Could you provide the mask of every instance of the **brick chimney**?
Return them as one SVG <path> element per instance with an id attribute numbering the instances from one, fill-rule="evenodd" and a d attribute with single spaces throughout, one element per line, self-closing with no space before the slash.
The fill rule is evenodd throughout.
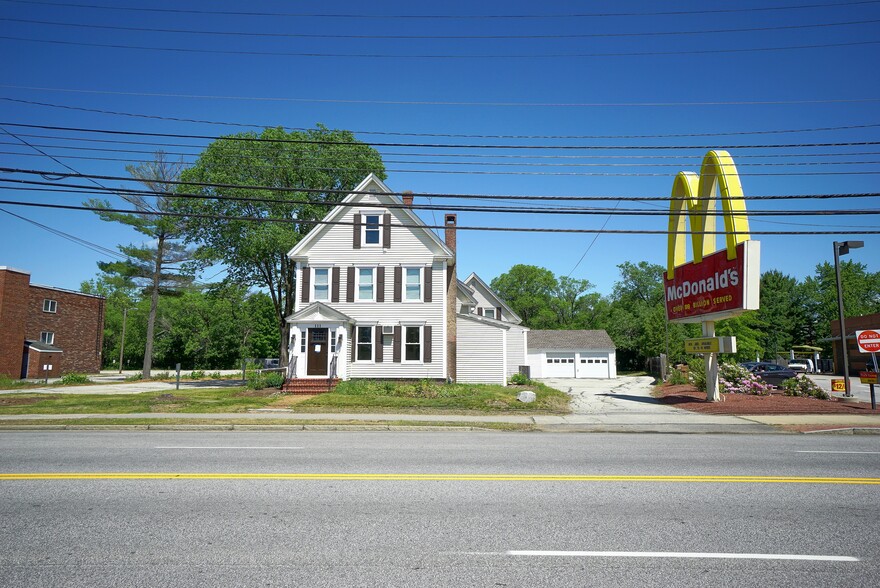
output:
<path id="1" fill-rule="evenodd" d="M 454 381 L 457 379 L 457 319 L 456 315 L 457 307 L 457 280 L 456 259 L 454 256 L 447 264 L 446 302 L 447 306 L 447 373 L 449 378 Z M 455 255 L 456 249 L 456 236 L 457 214 L 445 214 L 445 242 Z"/>
<path id="2" fill-rule="evenodd" d="M 414 196 L 412 191 L 404 191 L 402 194 L 402 198 L 404 206 L 411 207 L 412 205 Z"/>

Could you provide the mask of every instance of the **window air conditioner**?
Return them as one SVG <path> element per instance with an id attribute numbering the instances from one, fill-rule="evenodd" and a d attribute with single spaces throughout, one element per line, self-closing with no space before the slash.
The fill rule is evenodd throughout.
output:
<path id="1" fill-rule="evenodd" d="M 383 325 L 382 328 L 382 334 L 385 335 L 393 335 L 394 333 L 394 327 L 391 325 Z"/>

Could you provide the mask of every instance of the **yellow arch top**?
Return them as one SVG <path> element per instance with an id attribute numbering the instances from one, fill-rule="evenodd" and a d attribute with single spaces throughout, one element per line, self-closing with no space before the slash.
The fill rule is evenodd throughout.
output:
<path id="1" fill-rule="evenodd" d="M 736 255 L 736 245 L 750 239 L 748 222 L 742 188 L 736 167 L 730 154 L 723 150 L 712 150 L 707 153 L 703 160 L 699 177 L 691 172 L 679 172 L 674 181 L 671 195 L 668 236 L 667 277 L 673 278 L 674 268 L 686 262 L 685 241 L 679 238 L 686 229 L 685 213 L 690 220 L 692 247 L 695 263 L 701 262 L 704 257 L 716 251 L 715 234 L 706 234 L 715 232 L 716 191 L 720 192 L 719 196 L 722 206 L 726 235 L 727 259 L 734 259 Z"/>

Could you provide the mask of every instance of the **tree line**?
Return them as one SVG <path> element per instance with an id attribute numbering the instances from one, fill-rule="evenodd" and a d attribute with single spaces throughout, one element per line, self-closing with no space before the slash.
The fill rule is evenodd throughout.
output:
<path id="1" fill-rule="evenodd" d="M 534 329 L 605 329 L 615 343 L 619 368 L 625 370 L 643 370 L 647 358 L 667 353 L 671 361 L 687 361 L 683 339 L 701 336 L 700 325 L 667 323 L 663 285 L 664 267 L 656 264 L 627 262 L 618 266 L 620 276 L 609 296 L 602 296 L 593 291 L 593 285 L 587 280 L 554 275 L 551 270 L 531 265 L 517 265 L 491 281 L 491 286 L 523 320 L 525 325 Z M 761 275 L 760 310 L 715 323 L 718 336 L 736 335 L 738 352 L 734 357 L 737 361 L 786 358 L 793 345 L 807 345 L 821 347 L 826 358 L 831 356 L 830 325 L 838 316 L 836 281 L 833 265 L 825 261 L 816 266 L 814 274 L 800 281 L 775 269 Z M 846 260 L 840 264 L 847 317 L 880 312 L 880 272 L 869 272 L 865 264 Z"/>

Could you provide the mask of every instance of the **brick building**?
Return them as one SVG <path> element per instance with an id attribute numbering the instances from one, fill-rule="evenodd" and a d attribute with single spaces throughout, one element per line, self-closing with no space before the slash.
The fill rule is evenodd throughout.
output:
<path id="1" fill-rule="evenodd" d="M 0 374 L 15 378 L 55 377 L 70 372 L 96 373 L 101 369 L 105 298 L 47 286 L 30 284 L 30 273 L 0 265 Z"/>
<path id="2" fill-rule="evenodd" d="M 870 354 L 862 353 L 858 348 L 855 338 L 855 332 L 863 330 L 875 330 L 880 328 L 880 313 L 845 318 L 846 334 L 846 345 L 848 353 L 848 360 L 851 376 L 856 376 L 860 370 L 874 369 Z M 834 362 L 834 374 L 843 375 L 843 363 L 841 351 L 840 320 L 833 320 L 830 325 Z"/>

